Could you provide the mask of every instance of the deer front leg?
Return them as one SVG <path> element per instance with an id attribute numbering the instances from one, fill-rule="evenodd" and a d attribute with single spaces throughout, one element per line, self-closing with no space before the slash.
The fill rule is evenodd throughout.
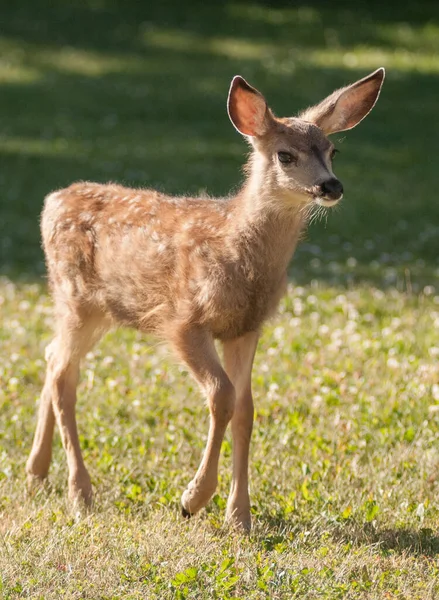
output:
<path id="1" fill-rule="evenodd" d="M 207 442 L 201 463 L 196 474 L 184 492 L 181 499 L 183 515 L 187 517 L 197 512 L 206 505 L 214 493 L 217 485 L 218 467 L 221 446 L 227 426 L 233 414 L 235 398 L 234 388 L 222 366 L 216 351 L 212 337 L 200 327 L 187 327 L 180 331 L 174 340 L 174 346 L 179 355 L 188 366 L 206 395 L 210 412 L 210 423 Z"/>
<path id="2" fill-rule="evenodd" d="M 226 371 L 235 387 L 236 397 L 235 408 L 231 423 L 233 447 L 233 471 L 231 488 L 227 506 L 226 521 L 247 531 L 251 529 L 250 502 L 248 484 L 248 470 L 249 448 L 253 424 L 254 413 L 251 386 L 251 374 L 254 356 L 258 340 L 258 333 L 252 332 L 239 338 L 224 343 L 224 362 Z"/>

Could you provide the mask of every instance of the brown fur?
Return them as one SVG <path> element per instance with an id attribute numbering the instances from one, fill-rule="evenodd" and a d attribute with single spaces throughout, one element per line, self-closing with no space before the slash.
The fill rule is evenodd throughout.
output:
<path id="1" fill-rule="evenodd" d="M 321 183 L 334 177 L 331 165 L 332 145 L 317 125 L 297 118 L 276 119 L 259 93 L 240 78 L 234 78 L 229 98 L 229 114 L 236 127 L 251 138 L 253 149 L 243 187 L 236 196 L 224 199 L 172 197 L 148 189 L 132 189 L 113 184 L 77 183 L 47 196 L 42 216 L 41 227 L 51 289 L 56 311 L 56 337 L 47 351 L 48 368 L 33 449 L 27 465 L 30 481 L 47 476 L 51 454 L 50 448 L 55 420 L 59 425 L 69 465 L 69 486 L 72 499 L 91 500 L 91 484 L 81 456 L 75 418 L 75 404 L 80 360 L 108 328 L 120 324 L 153 333 L 168 342 L 191 371 L 207 395 L 212 419 L 206 449 L 199 470 L 181 498 L 185 514 L 196 512 L 206 504 L 216 487 L 219 452 L 227 424 L 232 419 L 233 449 L 233 482 L 227 510 L 228 519 L 247 529 L 250 525 L 247 471 L 249 443 L 253 417 L 250 377 L 259 331 L 264 321 L 273 314 L 285 289 L 287 266 L 316 201 L 325 204 Z M 277 153 L 294 152 L 294 165 L 280 164 Z M 224 368 L 215 350 L 214 338 L 223 342 Z M 357 120 L 364 115 L 355 102 L 351 101 Z M 354 93 L 361 96 L 361 84 Z M 375 85 L 378 94 L 382 79 Z M 370 97 L 370 77 L 366 87 Z"/>
<path id="2" fill-rule="evenodd" d="M 42 218 L 42 233 L 51 287 L 55 303 L 74 312 L 78 310 L 100 311 L 113 321 L 167 338 L 169 329 L 179 322 L 202 325 L 220 340 L 238 337 L 248 331 L 257 331 L 262 323 L 275 309 L 283 290 L 286 268 L 306 219 L 298 209 L 282 212 L 266 210 L 250 219 L 241 219 L 245 189 L 236 198 L 225 200 L 169 197 L 150 190 L 135 190 L 112 184 L 104 185 L 81 183 L 47 196 Z"/>

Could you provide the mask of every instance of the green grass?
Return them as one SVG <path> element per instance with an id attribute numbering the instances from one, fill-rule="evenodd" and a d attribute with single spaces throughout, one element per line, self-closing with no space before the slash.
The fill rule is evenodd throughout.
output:
<path id="1" fill-rule="evenodd" d="M 439 403 L 438 368 L 439 296 L 416 296 L 364 286 L 347 291 L 324 286 L 291 289 L 275 322 L 267 327 L 255 363 L 254 384 L 257 408 L 252 448 L 252 507 L 255 525 L 250 540 L 223 530 L 224 507 L 230 480 L 230 437 L 224 441 L 219 490 L 208 509 L 188 523 L 179 518 L 179 496 L 196 468 L 207 434 L 207 413 L 186 372 L 174 366 L 161 348 L 143 342 L 139 334 L 128 331 L 113 333 L 85 360 L 78 413 L 83 449 L 98 496 L 92 514 L 75 518 L 66 504 L 66 471 L 64 454 L 57 439 L 50 491 L 27 500 L 24 491 L 24 465 L 34 426 L 35 402 L 42 384 L 44 366 L 41 359 L 51 319 L 50 303 L 38 284 L 15 284 L 4 280 L 1 289 L 5 317 L 2 338 L 5 360 L 0 368 L 3 390 L 0 395 L 2 409 L 0 505 L 2 530 L 0 561 L 5 597 L 78 598 L 302 598 L 361 598 L 364 591 L 376 598 L 434 598 L 439 593 L 437 475 L 439 467 Z"/>
<path id="2" fill-rule="evenodd" d="M 209 598 L 426 599 L 439 597 L 438 475 L 439 471 L 439 256 L 437 252 L 439 204 L 436 200 L 439 79 L 439 4 L 431 2 L 402 3 L 398 13 L 391 4 L 313 1 L 293 8 L 288 2 L 148 3 L 101 0 L 78 2 L 26 1 L 1 6 L 0 62 L 0 598 L 79 599 Z M 218 492 L 207 509 L 187 523 L 179 518 L 179 496 L 196 469 L 207 434 L 208 415 L 202 397 L 185 371 L 176 366 L 164 347 L 129 330 L 109 334 L 84 361 L 78 415 L 81 442 L 96 491 L 96 503 L 90 514 L 73 514 L 66 500 L 66 464 L 58 436 L 49 486 L 34 497 L 26 497 L 24 467 L 34 431 L 36 407 L 44 376 L 44 348 L 51 336 L 52 317 L 39 242 L 38 218 L 44 194 L 77 179 L 116 180 L 131 185 L 153 186 L 171 193 L 226 193 L 238 184 L 246 147 L 228 121 L 224 105 L 230 79 L 238 72 L 264 92 L 277 114 L 290 115 L 379 66 L 388 68 L 383 92 L 374 111 L 357 129 L 335 139 L 341 151 L 335 170 L 347 190 L 341 208 L 324 222 L 312 226 L 291 267 L 291 286 L 277 318 L 267 326 L 257 354 L 253 379 L 256 408 L 251 467 L 253 531 L 249 538 L 228 531 L 221 525 L 230 479 L 230 436 L 224 441 Z"/>

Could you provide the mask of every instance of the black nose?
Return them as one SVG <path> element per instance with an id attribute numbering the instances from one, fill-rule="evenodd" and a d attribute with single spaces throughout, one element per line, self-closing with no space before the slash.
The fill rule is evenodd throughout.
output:
<path id="1" fill-rule="evenodd" d="M 321 187 L 322 195 L 326 197 L 334 200 L 338 199 L 342 196 L 343 192 L 343 185 L 337 178 L 332 178 L 322 183 L 320 187 Z"/>

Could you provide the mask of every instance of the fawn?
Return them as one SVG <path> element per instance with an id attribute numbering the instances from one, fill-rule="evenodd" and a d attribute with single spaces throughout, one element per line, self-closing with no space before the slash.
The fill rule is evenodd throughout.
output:
<path id="1" fill-rule="evenodd" d="M 233 445 L 233 473 L 225 520 L 248 531 L 251 523 L 248 484 L 249 446 L 253 421 L 251 382 L 252 365 L 262 323 L 273 314 L 286 287 L 288 263 L 315 206 L 332 207 L 342 198 L 343 186 L 332 172 L 332 160 L 336 151 L 326 135 L 353 128 L 370 112 L 378 98 L 384 78 L 384 69 L 379 69 L 368 76 L 335 92 L 317 105 L 292 118 L 276 118 L 261 94 L 238 75 L 232 81 L 228 98 L 228 114 L 234 126 L 253 147 L 242 188 L 230 198 L 172 197 L 149 189 L 129 189 L 119 185 L 79 182 L 47 196 L 42 216 L 41 229 L 56 317 L 56 336 L 46 349 L 47 373 L 41 397 L 37 427 L 27 469 L 29 484 L 45 478 L 49 470 L 54 423 L 59 427 L 68 462 L 70 498 L 74 501 L 92 502 L 92 485 L 81 454 L 75 417 L 75 408 L 80 360 L 110 327 L 120 324 L 153 333 L 169 343 L 179 359 L 185 363 L 207 397 L 211 417 L 207 444 L 198 470 L 181 498 L 183 516 L 190 516 L 206 505 L 216 489 L 220 449 L 227 425 L 231 421 Z M 222 342 L 223 365 L 218 355 L 214 340 Z"/>

